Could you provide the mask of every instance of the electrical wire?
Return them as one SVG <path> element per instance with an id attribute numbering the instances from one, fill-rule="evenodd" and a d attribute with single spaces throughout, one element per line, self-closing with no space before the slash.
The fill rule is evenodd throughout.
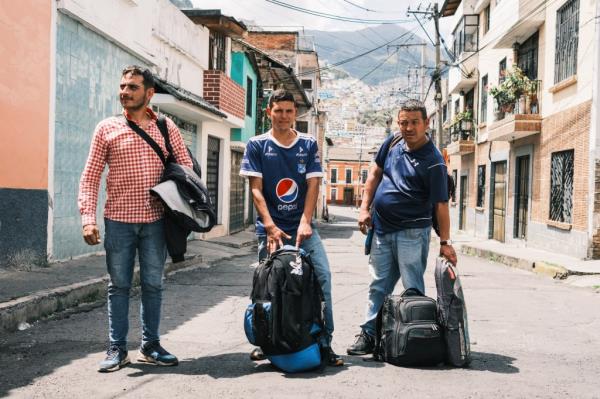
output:
<path id="1" fill-rule="evenodd" d="M 277 0 L 266 0 L 267 2 L 286 8 L 296 11 L 316 16 L 345 22 L 365 24 L 375 24 L 379 25 L 384 24 L 400 24 L 405 23 L 410 21 L 408 20 L 385 20 L 367 19 L 363 19 L 348 17 L 340 16 L 312 10 L 300 7 L 287 3 Z"/>

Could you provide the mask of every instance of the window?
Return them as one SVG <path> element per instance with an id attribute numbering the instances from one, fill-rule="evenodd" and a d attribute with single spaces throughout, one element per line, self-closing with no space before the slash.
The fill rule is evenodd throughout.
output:
<path id="1" fill-rule="evenodd" d="M 331 188 L 330 193 L 330 197 L 331 201 L 336 201 L 337 199 L 337 189 L 335 188 Z"/>
<path id="2" fill-rule="evenodd" d="M 299 132 L 303 133 L 307 133 L 308 131 L 308 122 L 306 121 L 296 121 L 296 130 Z"/>
<path id="3" fill-rule="evenodd" d="M 536 32 L 519 46 L 517 53 L 518 60 L 517 65 L 522 70 L 524 74 L 532 80 L 537 80 L 538 58 L 538 32 Z"/>
<path id="4" fill-rule="evenodd" d="M 448 121 L 448 105 L 447 103 L 443 105 L 443 120 L 444 122 Z"/>
<path id="5" fill-rule="evenodd" d="M 481 78 L 481 107 L 480 118 L 479 118 L 482 123 L 487 121 L 487 111 L 488 89 L 488 76 L 487 74 Z"/>
<path id="6" fill-rule="evenodd" d="M 302 79 L 301 82 L 302 88 L 306 90 L 312 90 L 312 80 L 310 79 Z"/>
<path id="7" fill-rule="evenodd" d="M 345 172 L 345 182 L 348 183 L 352 183 L 352 169 L 346 169 Z"/>
<path id="8" fill-rule="evenodd" d="M 249 77 L 247 77 L 246 94 L 246 115 L 252 117 L 253 113 L 253 109 L 252 105 L 253 101 L 253 80 Z"/>
<path id="9" fill-rule="evenodd" d="M 477 189 L 477 199 L 476 206 L 480 208 L 484 206 L 485 188 L 486 170 L 486 166 L 484 165 L 480 165 L 478 166 Z"/>
<path id="10" fill-rule="evenodd" d="M 331 169 L 330 174 L 330 180 L 332 184 L 337 183 L 337 169 Z"/>
<path id="11" fill-rule="evenodd" d="M 452 172 L 452 177 L 456 188 L 457 178 L 457 171 L 455 168 Z M 456 201 L 456 190 L 455 190 L 452 192 L 451 201 L 455 203 Z"/>
<path id="12" fill-rule="evenodd" d="M 460 99 L 456 99 L 454 105 L 454 115 L 458 115 L 456 114 L 460 113 Z"/>
<path id="13" fill-rule="evenodd" d="M 453 33 L 454 40 L 453 49 L 455 57 L 458 58 L 462 52 L 474 52 L 478 50 L 479 15 L 464 15 L 458 24 Z"/>
<path id="14" fill-rule="evenodd" d="M 501 83 L 505 80 L 506 64 L 506 58 L 503 58 L 499 63 L 499 79 L 498 77 L 499 83 Z"/>
<path id="15" fill-rule="evenodd" d="M 488 32 L 490 28 L 490 14 L 491 10 L 490 8 L 490 4 L 489 4 L 485 7 L 484 12 L 484 19 L 483 32 L 484 34 Z"/>
<path id="16" fill-rule="evenodd" d="M 469 111 L 473 112 L 474 100 L 474 88 L 473 88 L 466 93 L 464 97 L 464 103 L 465 111 Z"/>
<path id="17" fill-rule="evenodd" d="M 577 59 L 578 37 L 579 13 L 579 0 L 569 0 L 561 7 L 557 11 L 555 62 L 555 73 L 554 82 L 557 83 L 577 73 Z"/>
<path id="18" fill-rule="evenodd" d="M 574 158 L 574 150 L 569 150 L 552 153 L 551 160 L 551 181 L 550 204 L 550 220 L 566 223 L 571 223 L 572 219 L 573 197 Z"/>
<path id="19" fill-rule="evenodd" d="M 368 170 L 364 169 L 362 170 L 361 171 L 361 183 L 364 184 L 365 184 L 368 176 Z"/>
<path id="20" fill-rule="evenodd" d="M 224 34 L 216 32 L 211 31 L 209 39 L 209 70 L 220 70 L 225 72 L 226 66 L 226 39 Z"/>

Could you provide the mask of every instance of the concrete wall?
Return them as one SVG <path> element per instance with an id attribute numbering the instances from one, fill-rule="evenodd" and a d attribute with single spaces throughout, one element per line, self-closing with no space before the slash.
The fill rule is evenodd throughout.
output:
<path id="1" fill-rule="evenodd" d="M 18 258 L 25 263 L 45 260 L 47 248 L 48 200 L 48 190 L 49 174 L 48 169 L 50 128 L 52 43 L 53 3 L 33 0 L 22 0 L 3 7 L 0 16 L 0 54 L 4 55 L 0 67 L 0 107 L 2 119 L 0 154 L 0 263 L 9 257 Z"/>
<path id="2" fill-rule="evenodd" d="M 93 132 L 97 123 L 108 116 L 118 114 L 121 110 L 118 94 L 121 71 L 126 64 L 144 64 L 144 62 L 67 15 L 58 12 L 57 28 L 56 109 L 54 168 L 54 213 L 52 255 L 57 260 L 102 250 L 102 247 L 91 247 L 85 244 L 81 236 L 81 221 L 77 205 L 77 196 L 80 176 L 87 158 Z M 105 199 L 104 180 L 103 178 L 97 214 L 99 223 L 103 232 L 103 223 L 102 212 Z"/>

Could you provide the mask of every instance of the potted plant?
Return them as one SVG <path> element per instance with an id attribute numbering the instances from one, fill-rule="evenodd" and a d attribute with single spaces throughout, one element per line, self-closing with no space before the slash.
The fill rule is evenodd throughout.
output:
<path id="1" fill-rule="evenodd" d="M 489 94 L 495 99 L 499 110 L 503 112 L 513 112 L 515 105 L 520 98 L 525 95 L 530 93 L 532 89 L 532 82 L 517 65 L 513 65 L 512 69 L 508 70 L 503 73 L 504 79 L 499 85 L 491 87 L 489 90 Z M 525 103 L 521 107 L 522 113 L 525 109 Z M 526 100 L 524 96 L 522 101 Z"/>

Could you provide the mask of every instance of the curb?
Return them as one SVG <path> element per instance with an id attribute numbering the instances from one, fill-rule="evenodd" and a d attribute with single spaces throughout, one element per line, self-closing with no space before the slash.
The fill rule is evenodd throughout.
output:
<path id="1" fill-rule="evenodd" d="M 542 275 L 548 276 L 554 279 L 565 279 L 570 275 L 574 274 L 565 267 L 542 261 L 533 261 L 515 257 L 484 249 L 474 247 L 467 244 L 462 244 L 461 253 L 466 255 L 479 257 L 504 264 L 508 266 L 524 270 Z"/>
<path id="2" fill-rule="evenodd" d="M 100 277 L 49 290 L 39 291 L 33 294 L 2 303 L 0 303 L 0 332 L 13 332 L 19 329 L 20 323 L 31 323 L 67 310 L 77 312 L 77 308 L 81 306 L 81 311 L 85 310 L 83 305 L 106 300 L 106 288 L 110 277 L 106 276 Z M 222 257 L 202 264 L 202 254 L 187 257 L 184 261 L 176 263 L 166 262 L 164 273 L 165 277 L 183 269 L 189 270 L 198 266 L 211 267 L 221 261 L 236 258 L 247 254 L 238 254 Z M 135 269 L 131 288 L 134 289 L 139 286 L 139 268 Z"/>

